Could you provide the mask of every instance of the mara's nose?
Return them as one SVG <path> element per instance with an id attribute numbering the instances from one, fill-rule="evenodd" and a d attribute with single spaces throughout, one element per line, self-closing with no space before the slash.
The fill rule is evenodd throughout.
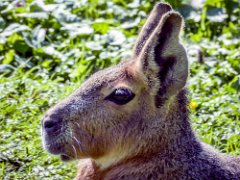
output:
<path id="1" fill-rule="evenodd" d="M 43 128 L 46 133 L 49 134 L 57 133 L 59 130 L 60 132 L 62 119 L 59 115 L 53 114 L 54 115 L 46 116 L 47 117 L 43 118 L 42 123 Z"/>

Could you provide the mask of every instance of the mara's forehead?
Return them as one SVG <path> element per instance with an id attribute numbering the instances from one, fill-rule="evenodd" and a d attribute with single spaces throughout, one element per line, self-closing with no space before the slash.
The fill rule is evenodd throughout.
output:
<path id="1" fill-rule="evenodd" d="M 104 86 L 109 85 L 117 81 L 119 81 L 126 78 L 129 74 L 127 70 L 127 68 L 126 63 L 121 63 L 119 64 L 110 68 L 107 68 L 103 70 L 101 70 L 97 72 L 92 75 L 84 82 L 83 83 L 77 91 L 80 92 L 88 93 L 96 91 L 100 89 Z"/>

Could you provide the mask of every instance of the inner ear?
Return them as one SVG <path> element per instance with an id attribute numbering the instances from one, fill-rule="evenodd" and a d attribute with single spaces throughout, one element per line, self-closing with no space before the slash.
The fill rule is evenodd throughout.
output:
<path id="1" fill-rule="evenodd" d="M 158 69 L 162 69 L 164 65 L 168 64 L 168 68 L 170 66 L 169 62 L 165 62 L 166 57 L 175 57 L 180 55 L 182 51 L 186 51 L 180 47 L 179 48 L 180 43 L 179 42 L 179 35 L 182 25 L 182 18 L 180 14 L 176 12 L 172 11 L 169 12 L 165 14 L 164 14 L 162 18 L 155 29 L 147 41 L 145 46 L 144 46 L 138 59 L 139 62 L 140 60 L 140 67 L 142 66 L 141 70 L 146 71 L 150 69 L 148 68 L 156 69 L 153 71 L 158 71 Z M 154 67 L 156 64 L 158 68 Z"/>
<path id="2" fill-rule="evenodd" d="M 157 76 L 161 83 L 159 88 L 155 99 L 155 103 L 156 107 L 159 107 L 163 105 L 165 101 L 169 97 L 167 96 L 175 93 L 170 91 L 174 91 L 176 89 L 170 88 L 174 83 L 174 79 L 175 80 L 173 77 L 174 69 L 175 64 L 176 66 L 176 58 L 172 56 L 173 57 L 167 57 L 169 58 L 162 59 L 161 64 L 161 69 L 158 73 Z"/>
<path id="3" fill-rule="evenodd" d="M 170 41 L 174 41 L 178 40 L 178 34 L 174 35 L 173 34 L 173 28 L 174 24 L 166 22 L 162 25 L 161 32 L 154 48 L 155 61 L 160 67 L 164 67 L 169 68 L 171 67 L 171 63 L 174 63 L 174 58 L 170 58 L 170 59 L 168 62 L 166 59 L 162 58 L 159 58 L 164 56 L 164 48 L 166 49 L 171 47 L 167 47 L 168 42 Z M 175 38 L 177 39 L 174 39 Z"/>
<path id="4" fill-rule="evenodd" d="M 182 18 L 180 14 L 172 11 L 164 15 L 157 27 L 151 36 L 146 44 L 145 50 L 149 52 L 153 50 L 154 56 L 150 57 L 151 58 L 155 58 L 154 61 L 156 61 L 158 65 L 165 64 L 165 63 L 166 62 L 162 61 L 161 57 L 173 56 L 178 54 L 177 47 L 178 49 L 179 41 L 179 34 L 182 27 Z"/>
<path id="5" fill-rule="evenodd" d="M 179 41 L 179 34 L 182 27 L 182 18 L 180 14 L 171 10 L 170 12 L 164 14 L 157 26 L 147 41 L 139 57 L 138 62 L 140 64 L 141 70 L 147 77 L 152 76 L 154 81 L 159 81 L 155 83 L 160 85 L 156 96 L 157 101 L 156 105 L 159 106 L 167 99 L 174 94 L 181 90 L 185 85 L 188 74 L 188 63 L 185 49 L 184 48 Z"/>

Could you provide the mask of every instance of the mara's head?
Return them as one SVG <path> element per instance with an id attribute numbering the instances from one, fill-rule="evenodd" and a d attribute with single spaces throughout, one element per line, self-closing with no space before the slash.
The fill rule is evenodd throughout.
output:
<path id="1" fill-rule="evenodd" d="M 84 82 L 73 94 L 57 104 L 46 113 L 42 121 L 42 133 L 44 146 L 50 153 L 61 155 L 61 160 L 66 160 L 90 157 L 98 161 L 107 161 L 104 157 L 113 157 L 126 156 L 134 152 L 141 151 L 141 148 L 146 150 L 152 147 L 148 147 L 144 142 L 150 142 L 158 136 L 161 136 L 161 130 L 164 130 L 164 125 L 166 117 L 171 106 L 175 104 L 175 99 L 185 86 L 188 73 L 188 65 L 186 53 L 179 40 L 179 34 L 181 30 L 183 21 L 180 14 L 172 10 L 169 5 L 160 3 L 155 6 L 140 33 L 133 49 L 132 55 L 128 60 L 124 60 L 116 66 L 97 72 Z"/>

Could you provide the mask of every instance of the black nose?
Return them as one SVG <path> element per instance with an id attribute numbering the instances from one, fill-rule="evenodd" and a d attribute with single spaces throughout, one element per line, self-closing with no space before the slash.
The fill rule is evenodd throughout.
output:
<path id="1" fill-rule="evenodd" d="M 62 121 L 60 117 L 56 115 L 52 115 L 43 119 L 43 128 L 46 133 L 50 134 L 57 133 L 59 130 L 60 132 L 61 126 L 61 121 Z"/>

